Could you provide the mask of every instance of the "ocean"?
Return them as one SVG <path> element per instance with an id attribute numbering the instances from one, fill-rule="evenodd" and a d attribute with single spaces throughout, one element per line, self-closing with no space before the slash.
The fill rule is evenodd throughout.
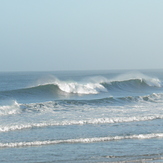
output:
<path id="1" fill-rule="evenodd" d="M 117 162 L 158 162 L 163 161 L 163 70 L 141 70 L 137 71 L 131 70 L 109 70 L 107 71 L 65 71 L 43 72 L 0 72 L 0 162 L 3 163 L 50 163 L 54 162 L 61 163 L 94 163 Z"/>

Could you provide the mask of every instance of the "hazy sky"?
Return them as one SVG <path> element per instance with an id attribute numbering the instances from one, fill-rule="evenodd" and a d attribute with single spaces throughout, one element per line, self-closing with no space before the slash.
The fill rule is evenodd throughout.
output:
<path id="1" fill-rule="evenodd" d="M 163 68 L 163 0 L 0 0 L 0 71 L 22 71 L 75 70 L 129 69 Z"/>

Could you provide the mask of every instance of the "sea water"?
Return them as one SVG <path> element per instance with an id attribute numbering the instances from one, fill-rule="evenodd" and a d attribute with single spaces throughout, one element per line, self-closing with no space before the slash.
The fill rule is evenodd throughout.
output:
<path id="1" fill-rule="evenodd" d="M 112 71 L 68 71 L 46 72 L 0 72 L 0 162 L 8 163 L 13 162 L 22 163 L 27 162 L 31 163 L 44 162 L 88 163 L 101 162 L 155 162 L 163 159 L 163 83 L 163 70 L 120 71 L 116 70 Z"/>

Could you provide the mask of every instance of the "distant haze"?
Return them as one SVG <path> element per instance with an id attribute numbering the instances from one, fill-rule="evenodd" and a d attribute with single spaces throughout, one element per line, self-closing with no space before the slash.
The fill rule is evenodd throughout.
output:
<path id="1" fill-rule="evenodd" d="M 161 0 L 104 0 L 44 0 L 1 0 L 0 7 L 0 71 L 44 71 L 67 70 L 92 70 L 115 69 L 144 69 L 163 68 L 163 1 Z"/>

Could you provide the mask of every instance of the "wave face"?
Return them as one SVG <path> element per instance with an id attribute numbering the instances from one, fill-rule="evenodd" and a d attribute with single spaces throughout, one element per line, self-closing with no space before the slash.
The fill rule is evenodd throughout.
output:
<path id="1" fill-rule="evenodd" d="M 16 148 L 14 154 L 11 153 L 9 162 L 16 162 L 20 163 L 30 159 L 32 162 L 120 162 L 128 160 L 132 162 L 138 159 L 137 163 L 143 160 L 152 160 L 162 156 L 163 136 L 163 90 L 162 83 L 163 79 L 162 72 L 155 72 L 149 71 L 144 74 L 138 73 L 131 73 L 123 74 L 120 72 L 111 71 L 109 72 L 104 71 L 100 72 L 49 72 L 51 77 L 39 77 L 47 73 L 14 73 L 0 74 L 0 130 L 1 140 L 0 145 L 1 153 L 0 162 L 8 159 L 6 152 Z M 33 152 L 36 148 L 39 160 L 34 160 L 35 156 Z M 20 155 L 22 151 L 26 152 L 25 156 Z"/>
<path id="2" fill-rule="evenodd" d="M 102 77 L 93 77 L 88 79 L 84 81 L 62 81 L 56 78 L 55 77 L 54 81 L 42 83 L 35 86 L 24 88 L 13 90 L 1 91 L 0 94 L 0 99 L 10 98 L 17 99 L 28 98 L 45 99 L 45 100 L 49 98 L 50 100 L 53 99 L 72 97 L 78 96 L 91 95 L 103 95 L 102 97 L 106 96 L 107 99 L 109 93 L 109 95 L 119 95 L 119 93 L 135 92 L 142 92 L 146 91 L 147 92 L 155 89 L 162 88 L 162 86 L 161 81 L 157 78 L 152 78 L 144 76 L 142 76 L 138 78 L 132 78 L 128 77 L 124 79 L 118 79 L 112 80 Z M 126 94 L 126 96 L 128 95 L 130 94 Z"/>

